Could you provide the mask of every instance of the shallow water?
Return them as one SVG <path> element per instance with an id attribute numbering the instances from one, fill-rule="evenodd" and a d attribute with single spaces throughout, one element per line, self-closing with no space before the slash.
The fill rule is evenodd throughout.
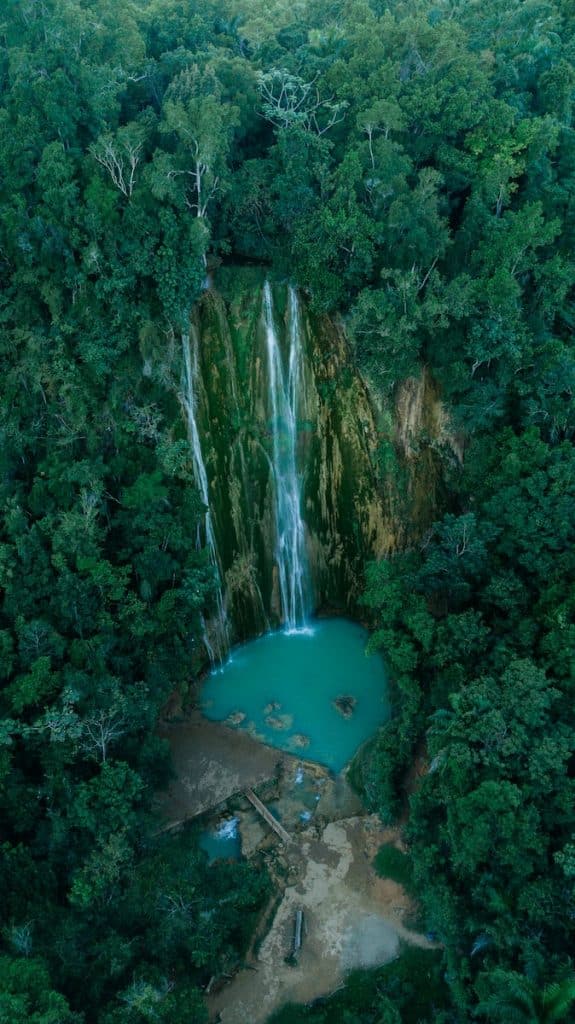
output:
<path id="1" fill-rule="evenodd" d="M 245 729 L 266 743 L 339 771 L 347 764 L 361 743 L 389 718 L 389 708 L 386 677 L 381 656 L 365 656 L 367 632 L 356 623 L 338 618 L 313 621 L 310 631 L 289 634 L 282 632 L 273 633 L 235 649 L 228 665 L 210 675 L 202 689 L 202 709 L 206 717 Z M 344 717 L 332 703 L 339 697 L 352 697 L 356 702 L 349 717 Z"/>
<path id="2" fill-rule="evenodd" d="M 207 853 L 209 864 L 219 859 L 239 859 L 241 855 L 241 839 L 238 827 L 238 818 L 231 817 L 220 822 L 216 827 L 201 832 L 198 841 L 199 847 Z"/>

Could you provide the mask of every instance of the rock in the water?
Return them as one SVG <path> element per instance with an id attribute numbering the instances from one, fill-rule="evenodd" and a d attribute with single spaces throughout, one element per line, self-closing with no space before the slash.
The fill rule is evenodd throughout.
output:
<path id="1" fill-rule="evenodd" d="M 289 744 L 292 748 L 299 749 L 304 749 L 308 747 L 310 743 L 309 737 L 302 734 L 294 734 L 289 740 Z"/>
<path id="2" fill-rule="evenodd" d="M 337 711 L 345 718 L 347 719 L 351 718 L 355 709 L 357 703 L 357 699 L 351 695 L 340 695 L 332 702 Z"/>
<path id="3" fill-rule="evenodd" d="M 229 726 L 236 727 L 240 725 L 244 721 L 246 717 L 246 712 L 237 711 L 230 714 L 225 720 L 225 724 Z"/>
<path id="4" fill-rule="evenodd" d="M 271 728 L 277 731 L 285 731 L 290 729 L 293 724 L 293 715 L 287 714 L 281 715 L 268 715 L 265 720 L 266 724 Z"/>

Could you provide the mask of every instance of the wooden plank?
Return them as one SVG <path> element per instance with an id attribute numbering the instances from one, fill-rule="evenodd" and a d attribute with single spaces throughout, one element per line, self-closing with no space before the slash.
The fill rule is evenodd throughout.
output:
<path id="1" fill-rule="evenodd" d="M 276 833 L 284 843 L 289 844 L 293 842 L 292 838 L 283 827 L 259 799 L 251 789 L 245 790 L 245 795 L 258 812 Z"/>

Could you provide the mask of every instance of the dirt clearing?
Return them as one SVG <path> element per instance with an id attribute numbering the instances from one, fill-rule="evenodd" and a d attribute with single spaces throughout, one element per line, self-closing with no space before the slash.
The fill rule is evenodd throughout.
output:
<path id="1" fill-rule="evenodd" d="M 389 880 L 379 879 L 371 865 L 373 855 L 381 843 L 395 839 L 395 834 L 381 828 L 376 817 L 353 817 L 329 823 L 317 839 L 314 826 L 300 834 L 298 843 L 281 854 L 294 880 L 286 889 L 271 926 L 248 970 L 241 971 L 229 985 L 208 999 L 212 1020 L 219 1014 L 223 1024 L 263 1024 L 274 1010 L 289 1001 L 304 1003 L 335 990 L 349 970 L 358 967 L 375 967 L 398 956 L 400 940 L 432 948 L 424 936 L 410 931 L 403 923 L 412 905 L 401 886 Z M 295 914 L 298 909 L 304 910 L 305 928 L 303 946 L 296 966 L 290 966 L 284 961 L 291 951 Z"/>

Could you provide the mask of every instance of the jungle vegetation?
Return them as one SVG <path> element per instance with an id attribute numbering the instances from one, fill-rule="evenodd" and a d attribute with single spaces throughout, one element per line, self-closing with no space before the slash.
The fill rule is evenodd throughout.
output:
<path id="1" fill-rule="evenodd" d="M 206 1020 L 200 987 L 241 957 L 270 882 L 248 864 L 208 866 L 189 835 L 159 838 L 150 797 L 170 775 L 168 753 L 153 731 L 160 710 L 173 688 L 185 689 L 201 648 L 201 614 L 215 597 L 209 558 L 190 543 L 202 514 L 177 398 L 180 370 L 177 340 L 209 268 L 254 262 L 296 282 L 315 309 L 345 317 L 358 365 L 382 401 L 392 402 L 398 383 L 424 365 L 436 381 L 464 451 L 463 465 L 445 455 L 445 505 L 417 548 L 367 568 L 365 606 L 375 625 L 371 646 L 384 650 L 393 683 L 394 717 L 354 767 L 369 805 L 392 822 L 408 803 L 412 876 L 430 930 L 444 946 L 425 1007 L 404 986 L 373 979 L 336 1011 L 343 1022 L 567 1020 L 575 995 L 570 955 L 575 947 L 575 561 L 574 356 L 575 6 L 572 0 L 44 0 L 4 0 L 0 14 L 0 296 L 1 419 L 0 668 L 0 1021 L 4 1024 L 181 1024 Z M 428 771 L 406 794 L 404 777 L 417 754 Z M 392 471 L 396 453 L 381 449 L 382 473 Z M 304 1019 L 330 1020 L 322 1008 Z"/>

